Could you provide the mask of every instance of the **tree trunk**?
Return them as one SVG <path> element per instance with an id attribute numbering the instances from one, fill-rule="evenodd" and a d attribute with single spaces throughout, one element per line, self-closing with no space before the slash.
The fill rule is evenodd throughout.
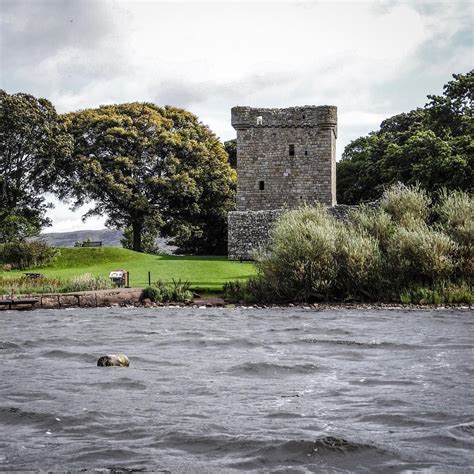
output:
<path id="1" fill-rule="evenodd" d="M 138 252 L 142 252 L 142 242 L 141 242 L 143 223 L 140 221 L 135 221 L 132 223 L 133 235 L 133 250 Z"/>

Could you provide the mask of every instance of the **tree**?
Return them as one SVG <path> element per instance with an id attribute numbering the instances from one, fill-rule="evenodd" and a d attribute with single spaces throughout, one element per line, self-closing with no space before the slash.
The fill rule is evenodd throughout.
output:
<path id="1" fill-rule="evenodd" d="M 160 249 L 157 243 L 157 238 L 160 234 L 160 229 L 151 227 L 149 225 L 145 225 L 142 231 L 142 236 L 141 240 L 142 252 L 150 254 L 160 254 Z M 124 248 L 133 250 L 133 228 L 130 226 L 126 226 L 123 231 L 123 236 L 120 242 Z"/>
<path id="2" fill-rule="evenodd" d="M 62 161 L 70 155 L 72 147 L 72 139 L 66 131 L 63 123 L 50 102 L 45 99 L 38 99 L 30 95 L 21 93 L 11 95 L 0 89 L 0 242 L 7 242 L 19 240 L 38 234 L 42 227 L 51 224 L 45 214 L 48 207 L 42 194 L 50 189 L 55 180 L 57 162 Z"/>
<path id="3" fill-rule="evenodd" d="M 107 225 L 123 228 L 131 225 L 133 233 L 133 250 L 142 251 L 142 233 L 146 227 L 152 225 L 166 235 L 174 237 L 177 244 L 187 251 L 217 253 L 226 251 L 227 212 L 233 208 L 236 176 L 228 164 L 226 152 L 216 136 L 191 113 L 174 107 L 159 107 L 150 103 L 130 103 L 117 105 L 109 105 L 68 114 L 66 120 L 75 141 L 73 160 L 66 164 L 65 185 L 61 197 L 73 198 L 75 207 L 94 199 L 95 205 L 84 217 L 91 215 L 108 215 Z"/>
<path id="4" fill-rule="evenodd" d="M 424 188 L 433 193 L 444 188 L 461 190 L 472 192 L 474 163 L 474 147 L 472 136 L 474 125 L 473 119 L 474 71 L 464 74 L 453 75 L 454 80 L 444 86 L 444 94 L 440 96 L 428 95 L 430 100 L 424 107 L 405 113 L 399 114 L 382 122 L 379 130 L 351 142 L 344 151 L 342 159 L 337 166 L 337 182 L 338 202 L 350 204 L 374 200 L 380 197 L 386 187 L 398 182 L 410 185 L 418 183 Z"/>
<path id="5" fill-rule="evenodd" d="M 224 146 L 227 153 L 228 153 L 229 159 L 229 163 L 232 168 L 235 169 L 237 168 L 237 141 L 236 139 L 232 139 L 225 142 L 224 141 Z"/>

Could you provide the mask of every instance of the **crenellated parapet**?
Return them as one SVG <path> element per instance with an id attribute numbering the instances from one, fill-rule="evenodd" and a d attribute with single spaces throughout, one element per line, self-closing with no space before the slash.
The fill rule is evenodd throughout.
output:
<path id="1" fill-rule="evenodd" d="M 243 130 L 255 127 L 267 127 L 286 128 L 293 127 L 314 128 L 316 127 L 337 129 L 337 106 L 303 106 L 280 109 L 276 108 L 255 108 L 244 106 L 233 107 L 231 111 L 231 124 L 237 130 Z"/>

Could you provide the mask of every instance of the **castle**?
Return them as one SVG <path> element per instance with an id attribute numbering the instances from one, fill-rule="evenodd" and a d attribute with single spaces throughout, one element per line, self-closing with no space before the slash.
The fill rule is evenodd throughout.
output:
<path id="1" fill-rule="evenodd" d="M 337 135 L 337 108 L 333 106 L 303 106 L 281 109 L 238 107 L 232 108 L 232 126 L 237 130 L 237 164 L 238 180 L 236 210 L 228 214 L 228 237 L 229 259 L 251 259 L 253 250 L 268 239 L 269 233 L 274 222 L 285 209 L 293 209 L 302 205 L 318 202 L 331 206 L 336 205 L 336 171 L 335 146 Z"/>

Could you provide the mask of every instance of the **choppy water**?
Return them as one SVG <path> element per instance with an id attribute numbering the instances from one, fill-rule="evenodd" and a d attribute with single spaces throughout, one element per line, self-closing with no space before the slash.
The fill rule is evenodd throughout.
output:
<path id="1" fill-rule="evenodd" d="M 474 462 L 473 334 L 474 316 L 469 310 L 397 311 L 378 310 L 372 311 L 339 310 L 319 312 L 301 309 L 159 309 L 91 309 L 0 313 L 0 470 L 52 470 L 111 469 L 183 472 L 230 472 L 244 470 L 272 472 L 335 472 L 358 471 L 397 472 L 469 472 Z M 100 354 L 125 352 L 131 360 L 130 368 L 100 368 L 95 365 Z"/>

